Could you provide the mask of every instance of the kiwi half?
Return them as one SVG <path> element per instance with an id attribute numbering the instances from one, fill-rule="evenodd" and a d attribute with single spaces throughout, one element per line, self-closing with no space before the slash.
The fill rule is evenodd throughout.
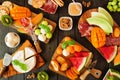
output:
<path id="1" fill-rule="evenodd" d="M 38 80 L 48 80 L 49 77 L 48 74 L 44 71 L 40 72 L 37 74 L 37 76 Z"/>
<path id="2" fill-rule="evenodd" d="M 13 23 L 12 18 L 8 15 L 2 15 L 1 17 L 1 21 L 3 25 L 8 26 L 9 26 Z"/>

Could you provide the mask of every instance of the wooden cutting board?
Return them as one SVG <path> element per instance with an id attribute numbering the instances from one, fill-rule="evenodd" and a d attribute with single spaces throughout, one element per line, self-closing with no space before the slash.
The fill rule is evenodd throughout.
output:
<path id="1" fill-rule="evenodd" d="M 7 78 L 18 74 L 22 74 L 20 73 L 19 73 L 15 70 L 14 69 L 11 63 L 7 68 L 7 69 L 3 75 L 3 77 Z M 34 70 L 44 65 L 45 62 L 44 61 L 42 57 L 37 53 L 36 57 L 37 61 L 36 59 L 37 62 L 35 68 L 32 70 Z M 19 47 L 19 49 L 13 53 L 12 56 L 16 53 L 15 52 L 17 52 L 17 51 L 22 50 L 26 47 L 30 47 L 34 49 L 34 48 L 30 42 L 31 41 L 27 40 L 21 45 L 23 46 Z M 3 62 L 2 64 L 3 60 L 4 59 L 0 59 L 0 67 L 4 66 L 3 65 Z"/>
<path id="2" fill-rule="evenodd" d="M 57 24 L 53 21 L 44 17 L 43 18 L 42 20 L 46 20 L 48 23 L 48 24 L 53 26 L 53 30 L 51 32 L 53 33 L 55 31 Z M 31 18 L 34 18 L 37 14 L 33 12 L 32 13 Z M 48 43 L 50 40 L 51 39 L 47 39 L 44 43 Z M 12 26 L 13 28 L 18 29 L 18 28 Z M 14 6 L 20 6 L 15 4 L 14 4 Z M 35 27 L 37 28 L 36 25 Z M 21 7 L 22 7 L 22 6 L 21 5 Z M 14 24 L 13 23 L 13 25 L 14 25 Z M 29 35 L 29 34 L 28 33 L 28 35 Z"/>
<path id="3" fill-rule="evenodd" d="M 88 10 L 87 11 L 83 13 L 79 20 L 78 25 L 81 23 L 86 22 L 86 19 L 90 17 L 91 17 L 91 12 L 98 12 L 98 9 L 96 8 Z M 113 25 L 113 31 L 114 29 L 114 28 L 118 27 L 120 29 L 119 25 L 114 21 L 112 22 L 114 22 Z M 86 37 L 90 42 L 92 45 L 91 40 L 91 36 L 86 36 Z M 95 49 L 97 49 L 99 53 L 101 53 L 99 49 L 97 48 Z M 120 46 L 120 44 L 118 45 L 116 46 Z M 79 27 L 78 28 L 79 30 Z M 103 55 L 102 54 L 102 56 L 103 56 Z"/>
<path id="4" fill-rule="evenodd" d="M 51 64 L 51 62 L 49 65 L 49 69 L 54 72 L 66 77 L 67 77 L 66 74 L 65 70 L 64 72 L 59 70 L 60 71 L 55 71 Z M 58 55 L 56 51 L 57 49 L 57 48 L 62 46 L 62 44 L 65 38 L 62 38 L 64 39 L 60 42 L 53 55 L 51 61 L 56 59 L 57 56 L 59 56 L 59 53 Z M 92 56 L 88 62 L 88 64 L 86 64 L 82 70 L 80 72 L 81 75 L 91 63 L 92 62 L 93 54 Z M 82 48 L 82 51 L 90 51 L 87 49 L 83 46 L 77 42 L 75 43 L 79 44 Z M 67 61 L 68 59 L 68 64 L 70 62 L 69 59 L 69 58 L 71 55 L 67 57 L 65 57 L 62 55 Z M 71 66 L 71 64 L 68 65 Z"/>

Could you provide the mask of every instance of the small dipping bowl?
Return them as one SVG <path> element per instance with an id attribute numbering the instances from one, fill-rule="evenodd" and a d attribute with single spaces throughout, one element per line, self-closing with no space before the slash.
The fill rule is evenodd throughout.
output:
<path id="1" fill-rule="evenodd" d="M 74 2 L 70 3 L 68 7 L 68 11 L 69 15 L 74 16 L 80 16 L 82 13 L 82 4 L 78 2 Z"/>
<path id="2" fill-rule="evenodd" d="M 67 31 L 72 29 L 73 25 L 73 21 L 71 17 L 60 17 L 59 22 L 59 26 L 60 30 L 62 30 Z"/>
<path id="3" fill-rule="evenodd" d="M 5 36 L 5 43 L 8 47 L 13 48 L 17 47 L 20 43 L 20 38 L 18 34 L 14 32 L 10 32 L 6 34 L 8 35 Z"/>

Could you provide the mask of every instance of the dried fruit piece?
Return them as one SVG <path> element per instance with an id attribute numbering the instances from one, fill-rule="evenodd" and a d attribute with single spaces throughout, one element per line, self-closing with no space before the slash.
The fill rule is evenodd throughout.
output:
<path id="1" fill-rule="evenodd" d="M 77 45 L 73 45 L 74 49 L 76 52 L 79 52 L 83 49 L 82 48 L 80 45 L 76 44 Z"/>
<path id="2" fill-rule="evenodd" d="M 113 33 L 114 37 L 119 37 L 120 35 L 120 29 L 117 27 L 115 28 Z"/>
<path id="3" fill-rule="evenodd" d="M 63 56 L 58 56 L 56 59 L 58 63 L 62 64 L 67 61 L 64 59 L 66 58 L 61 57 Z"/>
<path id="4" fill-rule="evenodd" d="M 63 51 L 61 47 L 58 47 L 56 51 L 57 54 L 62 54 L 62 50 Z"/>
<path id="5" fill-rule="evenodd" d="M 60 71 L 66 71 L 68 68 L 69 67 L 67 62 L 63 62 L 65 63 L 61 64 Z"/>
<path id="6" fill-rule="evenodd" d="M 59 71 L 60 67 L 59 63 L 55 60 L 52 60 L 51 63 L 52 66 L 55 71 Z"/>

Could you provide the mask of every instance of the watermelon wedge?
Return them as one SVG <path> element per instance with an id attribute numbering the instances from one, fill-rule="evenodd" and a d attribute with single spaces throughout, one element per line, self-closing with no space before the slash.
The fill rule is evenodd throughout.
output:
<path id="1" fill-rule="evenodd" d="M 90 52 L 86 51 L 80 51 L 82 52 L 77 52 L 73 54 L 77 57 L 88 57 Z"/>
<path id="2" fill-rule="evenodd" d="M 117 52 L 117 46 L 106 46 L 99 48 L 100 51 L 102 56 L 106 59 L 109 64 L 115 57 Z"/>
<path id="3" fill-rule="evenodd" d="M 71 57 L 69 58 L 73 66 L 79 71 L 85 66 L 87 58 L 85 57 Z"/>

